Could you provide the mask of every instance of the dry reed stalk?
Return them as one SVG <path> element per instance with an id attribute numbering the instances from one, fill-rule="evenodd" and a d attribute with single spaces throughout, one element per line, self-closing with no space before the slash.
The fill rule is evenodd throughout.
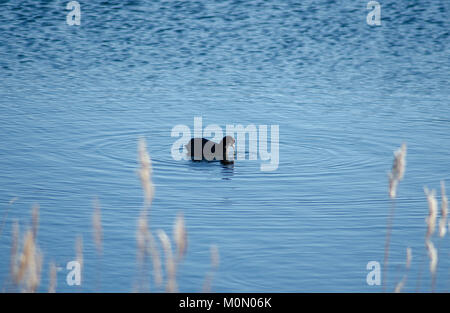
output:
<path id="1" fill-rule="evenodd" d="M 426 242 L 426 246 L 430 260 L 430 271 L 432 279 L 432 292 L 434 292 L 436 283 L 436 272 L 438 261 L 438 255 L 437 250 L 431 240 L 427 240 Z"/>
<path id="2" fill-rule="evenodd" d="M 138 251 L 137 258 L 139 263 L 143 263 L 144 261 L 146 250 L 146 246 L 147 242 L 146 241 L 147 235 L 149 231 L 148 230 L 147 222 L 146 211 L 142 211 L 138 219 L 137 232 L 136 236 Z"/>
<path id="3" fill-rule="evenodd" d="M 34 239 L 35 238 L 32 231 L 28 231 L 25 235 L 23 248 L 19 260 L 18 270 L 15 279 L 16 284 L 19 285 L 23 283 L 25 292 L 35 292 L 40 282 L 40 278 L 42 263 L 42 256 L 39 252 Z"/>
<path id="4" fill-rule="evenodd" d="M 0 237 L 1 237 L 3 229 L 7 219 L 8 215 L 10 209 L 14 203 L 16 201 L 20 198 L 17 197 L 15 197 L 10 200 L 3 216 L 2 221 L 0 228 Z"/>
<path id="5" fill-rule="evenodd" d="M 399 149 L 394 152 L 394 160 L 392 168 L 389 174 L 389 195 L 392 199 L 396 198 L 397 187 L 399 182 L 403 179 L 405 171 L 406 165 L 406 158 L 407 148 L 406 143 L 403 143 Z"/>
<path id="6" fill-rule="evenodd" d="M 35 292 L 40 283 L 42 271 L 43 261 L 43 256 L 42 252 L 38 249 L 37 248 L 36 261 L 37 259 L 36 270 L 35 268 L 36 274 L 36 283 L 31 290 L 33 291 L 31 292 Z"/>
<path id="7" fill-rule="evenodd" d="M 434 246 L 434 245 L 431 241 L 427 241 L 426 246 L 427 244 L 427 249 L 429 254 L 430 260 L 430 271 L 433 276 L 436 272 L 437 263 L 438 259 L 437 250 Z"/>
<path id="8" fill-rule="evenodd" d="M 170 240 L 166 233 L 162 230 L 158 230 L 158 236 L 160 240 L 165 254 L 166 262 L 167 281 L 166 290 L 168 292 L 177 292 L 176 273 L 176 264 L 173 257 L 172 248 Z"/>
<path id="9" fill-rule="evenodd" d="M 406 250 L 406 266 L 405 264 L 406 272 L 402 279 L 397 285 L 394 292 L 396 293 L 400 293 L 402 290 L 405 284 L 406 284 L 408 271 L 409 271 L 412 259 L 412 249 L 408 247 Z"/>
<path id="10" fill-rule="evenodd" d="M 15 277 L 15 282 L 18 286 L 21 283 L 25 275 L 29 263 L 32 263 L 32 257 L 34 253 L 34 246 L 31 241 L 33 237 L 32 238 L 32 233 L 28 232 L 25 236 L 24 244 L 22 252 L 20 254 L 18 261 L 19 261 L 17 271 Z"/>
<path id="11" fill-rule="evenodd" d="M 398 179 L 397 181 L 391 173 L 388 174 L 389 180 L 389 195 L 391 199 L 394 199 L 396 196 L 396 192 L 398 184 Z"/>
<path id="12" fill-rule="evenodd" d="M 139 280 L 136 287 L 138 293 L 145 282 L 144 267 L 145 262 L 146 252 L 147 241 L 146 241 L 148 230 L 147 223 L 146 210 L 143 210 L 138 220 L 137 231 L 136 235 L 137 245 L 137 262 L 141 273 L 139 273 Z"/>
<path id="13" fill-rule="evenodd" d="M 49 286 L 48 293 L 54 293 L 56 292 L 57 282 L 57 267 L 54 262 L 51 262 L 49 266 Z"/>
<path id="14" fill-rule="evenodd" d="M 211 265 L 213 270 L 217 270 L 218 267 L 220 262 L 219 254 L 219 250 L 217 246 L 216 245 L 212 245 L 210 249 L 211 255 Z"/>
<path id="15" fill-rule="evenodd" d="M 14 222 L 12 230 L 12 239 L 10 257 L 10 275 L 15 282 L 17 280 L 16 279 L 18 271 L 18 263 L 17 265 L 18 259 L 18 248 L 20 232 L 19 230 L 19 226 L 18 222 Z"/>
<path id="16" fill-rule="evenodd" d="M 211 287 L 214 274 L 217 269 L 219 265 L 219 251 L 217 246 L 213 245 L 210 249 L 211 264 L 211 268 L 210 272 L 206 275 L 205 280 L 202 291 L 203 293 L 207 293 L 211 292 Z"/>
<path id="17" fill-rule="evenodd" d="M 39 220 L 39 207 L 38 205 L 34 205 L 32 209 L 32 232 L 33 236 L 36 240 L 37 237 L 37 235 Z"/>
<path id="18" fill-rule="evenodd" d="M 98 200 L 94 200 L 94 210 L 92 218 L 93 230 L 94 241 L 96 246 L 97 251 L 100 255 L 102 252 L 102 242 L 103 236 L 101 218 L 101 212 L 100 205 Z"/>
<path id="19" fill-rule="evenodd" d="M 427 227 L 426 240 L 429 240 L 435 231 L 436 222 L 438 211 L 438 203 L 435 197 L 435 190 L 433 190 L 429 191 L 426 187 L 424 189 L 427 199 L 429 211 L 429 214 L 426 220 Z"/>
<path id="20" fill-rule="evenodd" d="M 406 269 L 410 270 L 409 269 L 411 265 L 412 259 L 412 250 L 409 246 L 406 251 L 407 256 L 406 261 Z"/>
<path id="21" fill-rule="evenodd" d="M 406 282 L 406 276 L 404 276 L 401 281 L 397 284 L 394 290 L 394 293 L 401 293 L 402 290 Z"/>
<path id="22" fill-rule="evenodd" d="M 138 220 L 138 224 L 137 229 L 136 238 L 138 249 L 137 258 L 139 266 L 143 271 L 145 265 L 145 261 L 148 254 L 151 258 L 153 266 L 153 273 L 156 285 L 161 286 L 163 282 L 162 276 L 161 263 L 161 259 L 154 239 L 153 236 L 149 230 L 147 219 L 147 211 L 143 210 Z"/>
<path id="23" fill-rule="evenodd" d="M 406 143 L 402 143 L 401 147 L 394 152 L 394 158 L 393 165 L 391 171 L 388 175 L 389 179 L 389 197 L 392 199 L 390 212 L 388 217 L 387 226 L 385 246 L 384 260 L 383 265 L 383 279 L 382 277 L 383 285 L 383 290 L 386 291 L 387 285 L 388 261 L 389 255 L 390 239 L 392 231 L 392 227 L 395 211 L 395 199 L 396 199 L 398 183 L 403 179 L 405 171 L 406 165 L 406 161 L 407 147 Z"/>
<path id="24" fill-rule="evenodd" d="M 43 261 L 43 257 L 39 250 L 36 241 L 38 226 L 39 207 L 35 205 L 32 209 L 32 228 L 26 232 L 23 243 L 23 247 L 19 257 L 18 254 L 18 240 L 19 234 L 18 227 L 14 226 L 13 233 L 13 241 L 11 255 L 11 271 L 14 282 L 18 286 L 23 285 L 25 292 L 35 292 L 40 283 L 42 263 Z"/>
<path id="25" fill-rule="evenodd" d="M 383 291 L 386 291 L 387 286 L 388 260 L 389 256 L 390 240 L 392 231 L 392 227 L 395 209 L 395 198 L 391 204 L 391 207 L 387 223 L 386 236 L 385 246 L 384 253 L 384 257 L 383 268 L 382 277 Z"/>
<path id="26" fill-rule="evenodd" d="M 448 206 L 448 201 L 445 190 L 445 185 L 444 181 L 441 181 L 441 217 L 439 221 L 439 235 L 442 239 L 444 237 L 447 231 L 446 227 L 447 227 Z"/>
<path id="27" fill-rule="evenodd" d="M 138 170 L 144 195 L 144 208 L 142 211 L 138 220 L 137 233 L 137 240 L 138 252 L 137 256 L 139 265 L 143 270 L 146 258 L 146 254 L 150 256 L 152 260 L 155 283 L 157 286 L 161 286 L 163 282 L 161 266 L 161 261 L 158 250 L 157 250 L 155 241 L 149 229 L 148 218 L 148 210 L 152 202 L 154 194 L 154 187 L 152 181 L 152 173 L 151 158 L 147 151 L 147 147 L 145 139 L 141 138 L 138 143 L 138 161 L 140 166 L 139 171 Z"/>
<path id="28" fill-rule="evenodd" d="M 152 260 L 154 274 L 155 284 L 158 286 L 162 286 L 163 282 L 160 256 L 158 250 L 157 250 L 155 241 L 151 233 L 149 232 L 148 231 L 147 237 L 147 241 L 148 243 L 147 248 Z"/>
<path id="29" fill-rule="evenodd" d="M 145 262 L 147 255 L 151 256 L 153 267 L 155 283 L 157 286 L 161 286 L 163 281 L 162 277 L 161 262 L 158 250 L 157 251 L 155 241 L 149 229 L 147 219 L 147 214 L 146 210 L 143 210 L 138 220 L 137 233 L 136 237 L 137 241 L 138 251 L 137 258 L 139 266 L 143 271 Z"/>
<path id="30" fill-rule="evenodd" d="M 93 237 L 97 253 L 96 265 L 97 267 L 95 281 L 96 289 L 98 290 L 100 289 L 101 273 L 101 264 L 102 252 L 103 248 L 102 246 L 103 238 L 103 234 L 101 216 L 101 209 L 99 200 L 96 198 L 93 203 L 94 208 L 92 217 Z"/>
<path id="31" fill-rule="evenodd" d="M 438 260 L 438 255 L 437 250 L 431 240 L 431 238 L 435 231 L 438 211 L 438 203 L 435 196 L 436 193 L 434 189 L 430 191 L 425 186 L 424 191 L 427 198 L 429 212 L 427 219 L 426 217 L 427 230 L 425 242 L 426 247 L 430 261 L 430 271 L 432 278 L 432 291 L 434 291 L 436 279 L 436 272 Z"/>
<path id="32" fill-rule="evenodd" d="M 433 243 L 431 242 L 431 238 L 435 231 L 437 215 L 438 213 L 438 203 L 435 196 L 436 193 L 434 189 L 430 191 L 427 187 L 424 187 L 424 192 L 427 198 L 428 208 L 428 215 L 425 220 L 426 221 L 427 229 L 425 237 L 425 244 L 428 255 L 430 259 L 430 271 L 432 275 L 432 290 L 434 287 L 435 277 L 433 273 L 435 273 L 437 264 L 437 251 L 434 247 Z M 419 271 L 416 289 L 417 293 L 420 289 L 420 287 L 422 272 L 422 267 Z M 446 205 L 445 200 L 447 200 L 443 198 L 443 205 Z M 433 263 L 436 262 L 436 265 Z"/>
<path id="33" fill-rule="evenodd" d="M 180 261 L 186 252 L 187 246 L 187 235 L 185 227 L 184 217 L 182 213 L 179 213 L 176 218 L 174 225 L 174 231 L 173 229 L 175 244 L 176 242 L 177 252 L 177 260 Z"/>
<path id="34" fill-rule="evenodd" d="M 141 138 L 138 144 L 138 158 L 140 166 L 139 173 L 140 178 L 142 186 L 144 192 L 145 206 L 147 209 L 151 204 L 154 193 L 154 187 L 151 180 L 152 169 L 151 166 L 151 160 L 149 155 L 147 151 L 147 147 L 145 139 Z"/>
<path id="35" fill-rule="evenodd" d="M 76 240 L 75 246 L 76 254 L 76 261 L 79 263 L 80 267 L 80 273 L 81 279 L 82 281 L 83 265 L 83 240 L 81 236 L 78 236 Z"/>

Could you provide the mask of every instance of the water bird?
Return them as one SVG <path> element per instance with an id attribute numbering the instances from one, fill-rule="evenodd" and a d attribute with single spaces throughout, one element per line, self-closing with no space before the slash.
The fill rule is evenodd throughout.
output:
<path id="1" fill-rule="evenodd" d="M 235 143 L 235 139 L 231 136 L 225 136 L 219 143 L 203 138 L 193 138 L 184 146 L 187 148 L 187 152 L 188 156 L 190 156 L 192 160 L 197 161 L 205 160 L 210 161 L 219 161 L 226 164 L 229 163 L 234 163 Z M 229 156 L 230 148 L 234 149 L 233 150 L 233 154 L 231 157 Z"/>

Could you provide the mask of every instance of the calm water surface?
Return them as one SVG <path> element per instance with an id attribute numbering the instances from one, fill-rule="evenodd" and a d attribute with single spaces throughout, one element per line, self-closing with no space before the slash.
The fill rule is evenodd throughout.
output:
<path id="1" fill-rule="evenodd" d="M 382 1 L 382 26 L 373 27 L 366 25 L 367 1 L 217 1 L 81 1 L 81 26 L 66 25 L 66 1 L 0 1 L 0 211 L 2 219 L 12 197 L 18 198 L 10 208 L 0 239 L 0 285 L 3 290 L 8 278 L 12 223 L 17 219 L 23 232 L 30 224 L 30 206 L 40 204 L 40 225 L 38 240 L 45 262 L 40 291 L 47 291 L 49 261 L 55 261 L 59 267 L 57 291 L 132 291 L 138 278 L 136 259 L 136 224 L 142 205 L 142 193 L 137 173 L 137 142 L 140 135 L 146 137 L 153 164 L 156 192 L 151 211 L 151 230 L 162 229 L 171 234 L 176 213 L 183 211 L 187 225 L 189 245 L 187 256 L 177 272 L 180 291 L 200 291 L 210 266 L 209 246 L 218 245 L 221 263 L 212 283 L 212 291 L 230 292 L 381 291 L 381 287 L 366 285 L 367 262 L 383 260 L 387 216 L 390 204 L 387 194 L 387 173 L 392 165 L 393 152 L 404 141 L 408 143 L 406 176 L 399 186 L 391 248 L 389 286 L 391 290 L 404 273 L 405 248 L 412 247 L 413 261 L 405 291 L 416 291 L 417 278 L 422 268 L 421 291 L 429 291 L 430 281 L 424 241 L 427 204 L 422 187 L 438 188 L 443 178 L 450 187 L 450 21 L 450 3 L 446 0 Z M 214 164 L 173 161 L 170 151 L 175 138 L 169 136 L 174 125 L 185 124 L 192 128 L 195 116 L 203 116 L 203 124 L 279 125 L 280 163 L 277 171 L 260 172 L 261 160 L 242 160 L 231 169 Z M 81 287 L 67 287 L 65 264 L 75 258 L 75 237 L 83 236 L 85 270 Z M 92 237 L 92 201 L 97 197 L 101 203 L 104 232 L 104 254 L 98 261 Z M 447 292 L 450 285 L 449 260 L 450 243 L 447 236 L 440 244 L 438 290 Z"/>

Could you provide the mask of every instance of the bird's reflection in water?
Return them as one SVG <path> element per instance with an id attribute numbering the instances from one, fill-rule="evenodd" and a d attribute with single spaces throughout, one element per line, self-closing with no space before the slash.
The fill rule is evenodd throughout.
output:
<path id="1" fill-rule="evenodd" d="M 234 174 L 234 163 L 229 163 L 227 164 L 221 164 L 222 168 L 222 172 L 223 176 L 222 179 L 225 180 L 231 180 L 231 179 Z"/>
<path id="2" fill-rule="evenodd" d="M 187 164 L 195 171 L 206 173 L 216 173 L 216 175 L 220 175 L 222 180 L 231 180 L 233 175 L 234 175 L 234 163 L 224 163 L 215 161 L 211 162 L 201 161 L 189 161 Z M 220 168 L 216 167 L 220 165 Z"/>

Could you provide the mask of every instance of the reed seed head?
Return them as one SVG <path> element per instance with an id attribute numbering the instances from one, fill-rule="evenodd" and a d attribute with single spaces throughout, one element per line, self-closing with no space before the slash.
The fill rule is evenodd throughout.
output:
<path id="1" fill-rule="evenodd" d="M 218 267 L 220 262 L 219 251 L 218 247 L 216 245 L 212 245 L 210 249 L 211 257 L 211 265 L 214 270 L 216 270 Z"/>
<path id="2" fill-rule="evenodd" d="M 411 265 L 412 259 L 412 250 L 409 246 L 406 250 L 406 269 L 409 269 Z"/>
<path id="3" fill-rule="evenodd" d="M 394 161 L 393 165 L 392 172 L 393 173 L 395 178 L 400 182 L 403 178 L 406 166 L 406 160 L 407 148 L 406 143 L 403 143 L 399 149 L 394 152 Z"/>
<path id="4" fill-rule="evenodd" d="M 13 238 L 11 250 L 11 275 L 16 285 L 20 285 L 24 287 L 24 292 L 35 292 L 40 283 L 42 263 L 43 257 L 36 243 L 36 238 L 38 229 L 39 213 L 39 208 L 37 205 L 32 208 L 32 225 L 31 229 L 27 231 L 24 237 L 22 251 L 18 254 L 18 246 L 19 230 L 17 222 L 13 225 Z"/>
<path id="5" fill-rule="evenodd" d="M 184 217 L 182 213 L 179 213 L 176 218 L 174 226 L 174 237 L 177 249 L 177 258 L 180 260 L 184 255 L 186 251 L 187 247 L 187 235 L 185 227 Z"/>
<path id="6" fill-rule="evenodd" d="M 439 235 L 442 239 L 444 237 L 447 231 L 447 226 L 448 206 L 448 201 L 445 190 L 445 185 L 444 181 L 441 181 L 441 217 L 439 223 Z"/>
<path id="7" fill-rule="evenodd" d="M 431 240 L 427 240 L 426 242 L 426 246 L 430 260 L 430 273 L 434 276 L 436 272 L 438 261 L 438 255 L 437 250 Z"/>
<path id="8" fill-rule="evenodd" d="M 51 262 L 49 266 L 49 287 L 48 292 L 50 293 L 54 293 L 56 292 L 57 280 L 57 267 L 54 262 Z"/>
<path id="9" fill-rule="evenodd" d="M 396 197 L 396 193 L 397 187 L 399 182 L 403 179 L 406 166 L 406 160 L 407 148 L 406 143 L 403 143 L 399 149 L 394 152 L 394 158 L 393 165 L 391 171 L 388 176 L 389 176 L 389 195 L 392 200 Z"/>
<path id="10" fill-rule="evenodd" d="M 438 205 L 437 201 L 435 197 L 435 190 L 433 190 L 429 191 L 425 186 L 424 190 L 427 197 L 428 206 L 429 210 L 429 214 L 427 218 L 426 217 L 427 229 L 426 238 L 429 239 L 433 234 L 435 230 L 436 221 L 438 209 Z"/>
<path id="11" fill-rule="evenodd" d="M 154 192 L 154 188 L 151 179 L 152 170 L 151 165 L 151 160 L 149 155 L 147 151 L 147 147 L 145 139 L 141 138 L 138 144 L 138 158 L 140 166 L 139 173 L 144 194 L 145 202 L 146 206 L 150 206 L 153 198 Z"/>
<path id="12" fill-rule="evenodd" d="M 158 236 L 160 240 L 165 254 L 166 260 L 167 283 L 166 288 L 167 292 L 177 292 L 176 273 L 176 264 L 173 257 L 171 243 L 169 238 L 163 230 L 158 230 Z"/>
<path id="13" fill-rule="evenodd" d="M 35 242 L 35 238 L 31 229 L 25 235 L 23 249 L 19 259 L 19 266 L 15 277 L 15 281 L 17 285 L 22 283 L 25 287 L 24 291 L 29 292 L 35 292 L 40 282 L 40 278 L 42 262 L 42 256 L 39 252 Z"/>
<path id="14" fill-rule="evenodd" d="M 392 199 L 396 198 L 396 194 L 398 182 L 399 181 L 395 179 L 393 174 L 391 173 L 388 174 L 389 178 L 389 195 L 391 199 Z"/>

